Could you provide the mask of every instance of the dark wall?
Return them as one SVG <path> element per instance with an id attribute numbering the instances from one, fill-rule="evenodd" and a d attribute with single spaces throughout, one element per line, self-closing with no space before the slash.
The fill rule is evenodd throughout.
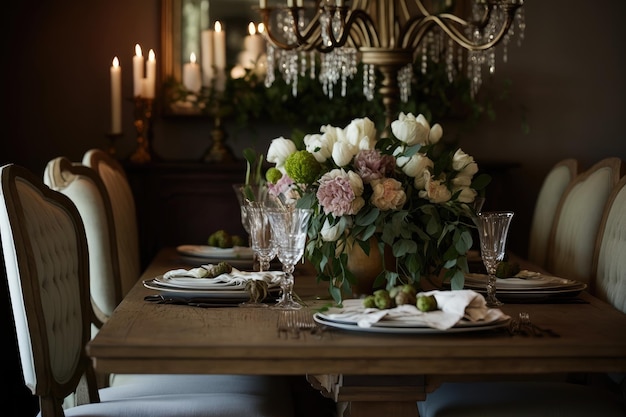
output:
<path id="1" fill-rule="evenodd" d="M 492 85 L 511 80 L 510 96 L 496 108 L 496 121 L 486 121 L 470 131 L 444 125 L 444 133 L 454 131 L 459 135 L 463 149 L 481 162 L 518 162 L 518 166 L 501 179 L 507 184 L 500 199 L 502 207 L 516 211 L 510 235 L 510 248 L 525 255 L 529 226 L 535 199 L 543 176 L 554 163 L 567 157 L 577 157 L 585 167 L 607 156 L 626 158 L 626 144 L 623 119 L 626 108 L 625 51 L 621 40 L 625 38 L 626 27 L 620 19 L 626 14 L 626 3 L 619 0 L 608 0 L 599 5 L 577 0 L 528 1 L 525 5 L 527 24 L 526 38 L 521 47 L 511 45 L 508 64 L 500 61 Z M 98 0 L 82 1 L 13 1 L 12 12 L 3 14 L 2 78 L 3 110 L 1 117 L 0 164 L 15 162 L 41 174 L 47 161 L 61 154 L 78 161 L 88 148 L 107 146 L 106 133 L 110 127 L 109 68 L 113 56 L 119 55 L 123 70 L 123 96 L 132 95 L 131 62 L 135 44 L 140 43 L 146 51 L 153 47 L 160 58 L 160 2 L 156 0 Z M 198 160 L 209 145 L 210 122 L 205 121 L 167 120 L 156 117 L 153 146 L 158 156 L 167 159 Z M 238 155 L 249 144 L 264 150 L 271 139 L 286 132 L 279 126 L 262 126 L 254 131 L 232 131 L 228 142 Z M 130 102 L 125 102 L 123 112 L 124 137 L 118 142 L 119 155 L 126 158 L 135 147 Z M 11 340 L 3 337 L 3 343 L 12 344 Z M 4 291 L 1 303 L 7 302 Z M 521 129 L 526 123 L 530 131 Z"/>

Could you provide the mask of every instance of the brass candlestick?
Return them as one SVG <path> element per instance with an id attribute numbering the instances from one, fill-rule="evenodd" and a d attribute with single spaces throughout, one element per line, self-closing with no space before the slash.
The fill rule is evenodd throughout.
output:
<path id="1" fill-rule="evenodd" d="M 106 134 L 106 135 L 110 143 L 108 148 L 107 150 L 108 154 L 112 156 L 112 157 L 116 157 L 116 155 L 115 142 L 119 139 L 123 137 L 123 133 L 110 133 L 110 132 Z"/>
<path id="2" fill-rule="evenodd" d="M 232 151 L 223 144 L 227 137 L 226 131 L 223 129 L 220 116 L 216 113 L 214 120 L 214 127 L 211 132 L 212 145 L 206 152 L 203 158 L 203 162 L 230 162 L 234 161 L 234 157 Z"/>
<path id="3" fill-rule="evenodd" d="M 134 153 L 130 156 L 130 160 L 134 163 L 141 164 L 146 163 L 151 161 L 150 145 L 149 140 L 150 126 L 152 115 L 153 99 L 138 96 L 134 98 L 135 106 L 135 119 L 134 123 L 137 134 L 137 147 Z"/>

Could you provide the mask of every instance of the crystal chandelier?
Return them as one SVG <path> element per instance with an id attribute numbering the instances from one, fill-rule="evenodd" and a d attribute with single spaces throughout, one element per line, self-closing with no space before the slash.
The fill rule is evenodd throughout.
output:
<path id="1" fill-rule="evenodd" d="M 288 0 L 286 5 L 268 6 L 267 0 L 260 0 L 259 10 L 266 28 L 265 36 L 268 42 L 266 87 L 274 82 L 276 69 L 292 88 L 292 94 L 297 95 L 298 78 L 307 75 L 320 81 L 326 94 L 332 99 L 338 84 L 341 95 L 345 96 L 348 82 L 357 72 L 358 64 L 363 63 L 363 93 L 366 99 L 372 100 L 377 90 L 382 97 L 387 125 L 394 118 L 400 101 L 406 102 L 410 96 L 414 62 L 418 64 L 423 75 L 427 72 L 429 62 L 445 62 L 447 76 L 451 83 L 456 76 L 464 75 L 470 80 L 472 93 L 476 94 L 482 82 L 484 67 L 492 74 L 496 71 L 496 45 L 503 44 L 503 62 L 507 60 L 508 46 L 517 29 L 518 43 L 523 39 L 525 23 L 522 6 L 523 0 L 471 0 L 456 2 L 452 0 L 318 0 L 305 5 L 303 0 Z M 377 73 L 382 75 L 382 80 L 377 80 Z"/>

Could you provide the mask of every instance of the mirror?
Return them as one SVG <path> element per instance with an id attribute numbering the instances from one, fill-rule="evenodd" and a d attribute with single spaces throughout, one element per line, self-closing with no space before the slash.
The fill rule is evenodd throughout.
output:
<path id="1" fill-rule="evenodd" d="M 249 33 L 249 22 L 260 23 L 260 16 L 257 10 L 258 6 L 258 0 L 162 0 L 161 21 L 161 79 L 163 88 L 164 104 L 164 111 L 169 114 L 200 114 L 197 108 L 190 108 L 171 106 L 171 102 L 177 98 L 183 81 L 183 71 L 185 64 L 190 63 L 191 53 L 195 54 L 198 64 L 202 65 L 202 55 L 203 47 L 201 38 L 204 30 L 215 29 L 215 24 L 218 20 L 224 33 L 225 55 L 225 69 L 228 70 L 238 64 L 239 56 L 244 48 L 244 39 Z M 203 92 L 198 92 L 198 98 L 202 100 L 202 94 L 206 93 L 203 88 Z M 205 78 L 201 85 L 208 83 Z"/>

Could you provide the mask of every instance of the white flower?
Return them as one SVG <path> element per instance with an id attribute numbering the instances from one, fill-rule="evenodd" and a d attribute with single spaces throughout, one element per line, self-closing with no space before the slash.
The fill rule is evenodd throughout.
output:
<path id="1" fill-rule="evenodd" d="M 474 161 L 473 157 L 469 155 L 464 152 L 459 148 L 455 153 L 453 157 L 452 165 L 454 170 L 458 171 L 462 171 L 468 164 L 475 162 Z"/>
<path id="2" fill-rule="evenodd" d="M 349 125 L 345 129 L 345 134 L 346 138 L 350 143 L 354 145 L 358 145 L 362 142 L 363 138 L 367 137 L 369 139 L 365 142 L 376 141 L 376 129 L 375 125 L 369 118 L 365 117 L 366 118 L 361 118 L 352 120 Z M 363 149 L 373 149 L 370 147 L 366 148 L 360 148 Z"/>
<path id="3" fill-rule="evenodd" d="M 405 174 L 410 177 L 417 178 L 422 178 L 426 169 L 434 167 L 434 162 L 424 155 L 420 153 L 417 153 L 410 157 L 396 157 L 396 165 L 400 167 Z"/>
<path id="4" fill-rule="evenodd" d="M 452 191 L 456 192 L 461 191 L 457 198 L 459 202 L 466 203 L 472 203 L 475 199 L 477 195 L 477 191 L 473 189 L 468 186 L 463 186 L 465 187 L 456 188 Z"/>
<path id="5" fill-rule="evenodd" d="M 433 126 L 430 130 L 428 141 L 430 144 L 434 144 L 438 142 L 440 142 L 439 141 L 443 135 L 443 129 L 441 125 L 437 123 Z"/>
<path id="6" fill-rule="evenodd" d="M 285 173 L 284 168 L 284 163 L 288 156 L 297 151 L 296 146 L 294 142 L 281 136 L 281 137 L 273 139 L 268 149 L 267 156 L 267 161 L 276 164 L 276 168 L 282 171 L 281 172 Z"/>
<path id="7" fill-rule="evenodd" d="M 338 223 L 333 226 L 330 225 L 328 218 L 326 218 L 320 232 L 321 236 L 323 240 L 329 242 L 333 242 L 337 240 L 341 235 L 340 228 L 340 223 Z"/>
<path id="8" fill-rule="evenodd" d="M 445 202 L 449 201 L 452 195 L 450 191 L 445 184 L 438 180 L 433 179 L 432 176 L 425 174 L 426 179 L 426 183 L 425 190 L 419 192 L 419 197 L 428 199 L 431 202 L 436 204 Z"/>
<path id="9" fill-rule="evenodd" d="M 332 149 L 335 142 L 331 140 L 327 140 L 326 134 L 307 134 L 303 140 L 306 147 L 306 150 L 312 154 L 318 162 L 323 163 L 332 156 Z"/>
<path id="10" fill-rule="evenodd" d="M 405 114 L 401 112 L 397 120 L 393 121 L 391 124 L 392 133 L 401 141 L 410 146 L 417 144 L 421 144 L 424 145 L 428 143 L 428 138 L 430 131 L 430 126 L 422 114 L 420 114 L 417 119 L 412 113 Z"/>
<path id="11" fill-rule="evenodd" d="M 332 156 L 333 160 L 337 166 L 342 167 L 346 166 L 351 162 L 353 157 L 358 153 L 358 147 L 349 143 L 346 141 L 337 141 L 333 146 L 332 152 Z"/>

